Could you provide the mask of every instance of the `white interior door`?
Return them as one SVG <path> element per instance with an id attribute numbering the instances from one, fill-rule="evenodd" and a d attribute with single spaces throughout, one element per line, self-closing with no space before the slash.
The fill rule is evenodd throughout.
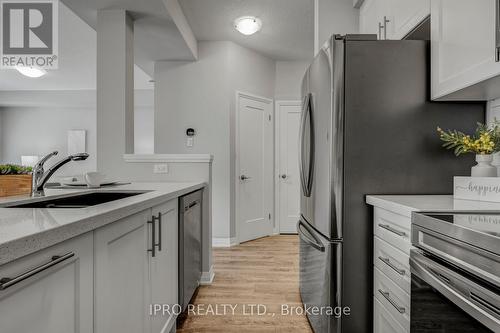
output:
<path id="1" fill-rule="evenodd" d="M 298 158 L 298 143 L 301 109 L 301 101 L 289 101 L 283 102 L 279 101 L 276 103 L 277 125 L 277 170 L 278 175 L 277 184 L 277 188 L 278 194 L 277 198 L 279 226 L 279 233 L 296 233 L 296 224 L 299 218 L 300 204 L 300 186 Z"/>
<path id="2" fill-rule="evenodd" d="M 263 98 L 248 96 L 244 94 L 238 94 L 237 109 L 237 143 L 236 147 L 237 161 L 237 186 L 238 198 L 237 203 L 238 239 L 242 242 L 270 235 L 273 229 L 272 217 L 273 205 L 273 136 L 272 113 L 272 101 Z"/>

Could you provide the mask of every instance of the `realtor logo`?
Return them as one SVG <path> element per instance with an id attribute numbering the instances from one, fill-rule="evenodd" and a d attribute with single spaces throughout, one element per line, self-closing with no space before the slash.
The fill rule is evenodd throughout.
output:
<path id="1" fill-rule="evenodd" d="M 45 69 L 56 69 L 58 64 L 58 23 L 58 0 L 33 0 L 29 1 L 13 0 L 0 0 L 1 34 L 1 59 L 0 68 L 31 67 L 35 67 Z"/>

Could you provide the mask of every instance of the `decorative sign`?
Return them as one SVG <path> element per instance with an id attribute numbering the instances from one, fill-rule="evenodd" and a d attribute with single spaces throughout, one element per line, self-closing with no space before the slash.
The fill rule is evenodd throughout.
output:
<path id="1" fill-rule="evenodd" d="M 500 202 L 500 177 L 454 177 L 454 199 L 458 199 L 493 202 Z"/>
<path id="2" fill-rule="evenodd" d="M 70 155 L 87 152 L 86 147 L 86 131 L 84 130 L 68 130 L 68 135 L 67 133 L 68 141 L 68 155 Z"/>

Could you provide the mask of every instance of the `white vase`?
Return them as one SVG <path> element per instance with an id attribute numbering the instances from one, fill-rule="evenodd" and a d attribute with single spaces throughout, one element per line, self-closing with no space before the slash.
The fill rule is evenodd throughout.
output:
<path id="1" fill-rule="evenodd" d="M 491 164 L 493 160 L 493 156 L 490 154 L 478 154 L 477 153 L 476 158 L 477 165 L 473 166 L 471 169 L 471 176 L 474 177 L 496 177 L 497 175 L 497 169 Z"/>

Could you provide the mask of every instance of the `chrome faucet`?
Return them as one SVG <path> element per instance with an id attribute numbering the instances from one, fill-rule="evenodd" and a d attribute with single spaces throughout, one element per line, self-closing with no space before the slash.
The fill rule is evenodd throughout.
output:
<path id="1" fill-rule="evenodd" d="M 32 196 L 35 197 L 44 196 L 44 187 L 47 182 L 54 172 L 67 163 L 71 161 L 78 161 L 85 160 L 89 157 L 89 153 L 79 153 L 72 155 L 70 155 L 56 163 L 45 172 L 44 167 L 45 162 L 52 157 L 58 154 L 58 151 L 55 151 L 46 155 L 41 160 L 36 163 L 33 169 L 32 188 Z"/>

